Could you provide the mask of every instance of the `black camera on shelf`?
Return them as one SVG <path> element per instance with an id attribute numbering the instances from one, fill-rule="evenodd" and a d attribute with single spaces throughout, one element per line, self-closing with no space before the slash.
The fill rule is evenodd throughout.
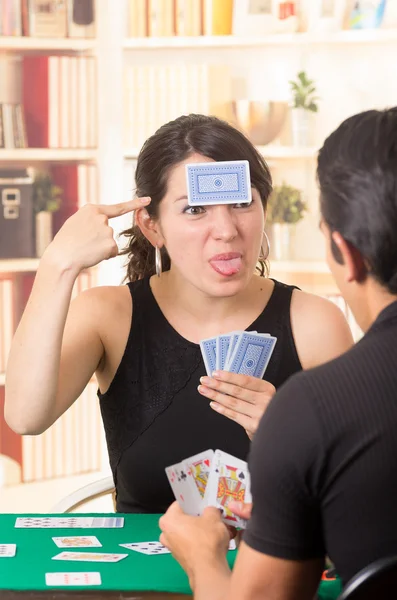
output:
<path id="1" fill-rule="evenodd" d="M 33 203 L 33 180 L 26 169 L 13 170 L 0 170 L 0 259 L 19 258 L 32 258 L 36 256 L 35 243 L 35 217 Z"/>

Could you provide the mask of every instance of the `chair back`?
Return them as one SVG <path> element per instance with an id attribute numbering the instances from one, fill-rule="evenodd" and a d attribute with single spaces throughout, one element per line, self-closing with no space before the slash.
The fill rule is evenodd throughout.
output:
<path id="1" fill-rule="evenodd" d="M 391 600 L 397 597 L 397 555 L 392 556 L 380 559 L 370 564 L 355 575 L 347 584 L 338 600 Z"/>

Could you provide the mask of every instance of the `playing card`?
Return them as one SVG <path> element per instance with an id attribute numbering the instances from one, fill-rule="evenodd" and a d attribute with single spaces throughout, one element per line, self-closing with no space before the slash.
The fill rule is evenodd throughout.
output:
<path id="1" fill-rule="evenodd" d="M 15 524 L 15 528 L 119 528 L 124 526 L 124 517 L 17 517 Z"/>
<path id="2" fill-rule="evenodd" d="M 252 501 L 250 490 L 250 478 L 247 463 L 220 450 L 216 450 L 213 459 L 204 499 L 204 506 L 215 506 L 223 511 L 222 519 L 225 523 L 243 528 L 246 526 L 246 521 L 235 515 L 227 508 L 230 501 L 248 502 Z"/>
<path id="3" fill-rule="evenodd" d="M 99 572 L 57 572 L 53 573 L 45 573 L 46 586 L 80 586 L 101 585 L 101 577 Z"/>
<path id="4" fill-rule="evenodd" d="M 223 370 L 227 371 L 229 362 L 232 355 L 237 342 L 240 336 L 243 332 L 241 331 L 233 331 L 229 333 L 230 338 L 228 350 L 227 353 L 223 367 Z"/>
<path id="5" fill-rule="evenodd" d="M 181 507 L 186 514 L 195 515 L 199 515 L 201 511 L 202 498 L 193 480 L 193 478 L 188 476 L 187 469 L 183 463 L 180 463 L 170 466 L 165 469 L 167 476 L 175 497 Z"/>
<path id="6" fill-rule="evenodd" d="M 17 544 L 14 543 L 10 544 L 0 544 L 0 558 L 5 557 L 3 558 L 10 557 L 14 557 L 16 554 L 16 545 Z"/>
<path id="7" fill-rule="evenodd" d="M 211 162 L 191 164 L 186 164 L 186 172 L 188 196 L 188 204 L 191 206 L 202 206 L 214 204 L 227 204 L 250 203 L 252 198 L 251 193 L 251 186 L 249 164 L 245 159 L 238 161 L 233 161 Z"/>
<path id="8" fill-rule="evenodd" d="M 75 548 L 79 547 L 83 548 L 88 547 L 101 547 L 102 545 L 99 541 L 96 536 L 70 536 L 66 537 L 54 537 L 52 538 L 54 542 L 58 547 L 63 548 Z"/>
<path id="9" fill-rule="evenodd" d="M 235 539 L 231 539 L 229 543 L 228 551 L 229 550 L 236 550 L 237 548 L 236 544 Z"/>
<path id="10" fill-rule="evenodd" d="M 231 334 L 225 334 L 217 336 L 216 341 L 216 370 L 223 370 L 226 360 L 231 338 Z"/>
<path id="11" fill-rule="evenodd" d="M 211 463 L 213 459 L 214 453 L 212 449 L 210 449 L 195 455 L 184 460 L 182 463 L 186 468 L 187 475 L 192 479 L 199 492 L 201 497 L 204 498 L 205 491 L 211 467 Z"/>
<path id="12" fill-rule="evenodd" d="M 59 554 L 52 557 L 53 560 L 83 561 L 92 562 L 118 562 L 128 556 L 125 554 L 98 553 L 86 552 L 80 552 L 64 551 Z"/>
<path id="13" fill-rule="evenodd" d="M 200 345 L 201 351 L 207 374 L 207 375 L 211 377 L 213 372 L 216 370 L 216 351 L 217 337 L 205 339 L 200 341 Z"/>
<path id="14" fill-rule="evenodd" d="M 171 552 L 167 548 L 157 541 L 150 541 L 148 542 L 129 543 L 123 544 L 118 544 L 121 546 L 134 551 L 145 554 L 149 555 L 164 554 L 168 554 Z"/>
<path id="15" fill-rule="evenodd" d="M 228 364 L 228 371 L 253 376 L 258 378 L 262 378 L 264 374 L 274 348 L 277 338 L 248 332 L 243 332 L 240 336 L 236 344 L 232 355 Z"/>

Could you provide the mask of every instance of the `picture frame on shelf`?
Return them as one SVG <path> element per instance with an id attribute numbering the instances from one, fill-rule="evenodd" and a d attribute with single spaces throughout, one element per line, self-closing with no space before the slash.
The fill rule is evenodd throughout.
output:
<path id="1" fill-rule="evenodd" d="M 342 30 L 346 19 L 347 4 L 350 0 L 318 0 L 314 3 L 310 0 L 304 0 L 302 8 L 304 16 L 305 26 L 308 32 L 314 33 L 329 32 L 336 32 Z"/>
<path id="2" fill-rule="evenodd" d="M 278 12 L 278 0 L 234 0 L 233 8 L 232 35 L 248 37 L 253 36 L 259 37 L 265 34 L 275 33 L 277 28 Z"/>

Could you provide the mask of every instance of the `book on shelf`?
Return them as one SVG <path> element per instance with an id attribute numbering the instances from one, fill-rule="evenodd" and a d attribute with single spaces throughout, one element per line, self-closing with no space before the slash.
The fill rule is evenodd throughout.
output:
<path id="1" fill-rule="evenodd" d="M 80 208 L 88 203 L 98 203 L 98 181 L 97 168 L 95 164 L 66 164 L 64 165 L 54 165 L 50 168 L 50 172 L 54 185 L 59 186 L 62 190 L 62 201 L 59 210 L 53 213 L 53 236 L 57 233 L 65 221 Z"/>
<path id="2" fill-rule="evenodd" d="M 124 73 L 124 109 L 125 113 L 124 144 L 126 148 L 140 147 L 147 137 L 153 134 L 161 125 L 183 114 L 194 113 L 211 114 L 229 120 L 230 116 L 231 82 L 231 74 L 229 69 L 223 65 L 197 64 L 170 64 L 166 66 L 148 65 L 127 66 Z M 157 98 L 161 98 L 160 104 Z"/>
<path id="3" fill-rule="evenodd" d="M 127 11 L 128 11 L 127 20 L 127 37 L 137 38 L 142 37 L 146 37 L 148 34 L 148 11 L 147 0 L 128 0 Z"/>
<path id="4" fill-rule="evenodd" d="M 95 57 L 85 56 L 23 56 L 22 63 L 23 109 L 28 143 L 28 147 L 47 148 L 95 148 L 97 144 L 97 84 L 96 61 Z"/>
<path id="5" fill-rule="evenodd" d="M 175 32 L 174 27 L 174 0 L 148 0 L 148 35 L 152 37 L 166 37 L 173 36 Z"/>
<path id="6" fill-rule="evenodd" d="M 203 34 L 203 9 L 201 3 L 196 0 L 175 0 L 175 35 L 180 36 L 199 36 Z"/>
<path id="7" fill-rule="evenodd" d="M 10 149 L 15 148 L 27 148 L 27 140 L 26 129 L 22 105 L 18 103 L 0 103 L 0 148 Z"/>
<path id="8" fill-rule="evenodd" d="M 96 0 L 0 0 L 0 36 L 24 36 L 42 38 L 94 38 L 96 34 Z"/>
<path id="9" fill-rule="evenodd" d="M 203 22 L 203 35 L 231 35 L 232 31 L 233 14 L 234 10 L 234 4 L 233 0 L 202 0 Z M 236 0 L 237 2 L 241 2 L 243 0 Z"/>
<path id="10" fill-rule="evenodd" d="M 0 373 L 4 373 L 6 370 L 7 361 L 14 332 L 14 321 L 13 298 L 13 287 L 11 279 L 0 279 Z"/>

